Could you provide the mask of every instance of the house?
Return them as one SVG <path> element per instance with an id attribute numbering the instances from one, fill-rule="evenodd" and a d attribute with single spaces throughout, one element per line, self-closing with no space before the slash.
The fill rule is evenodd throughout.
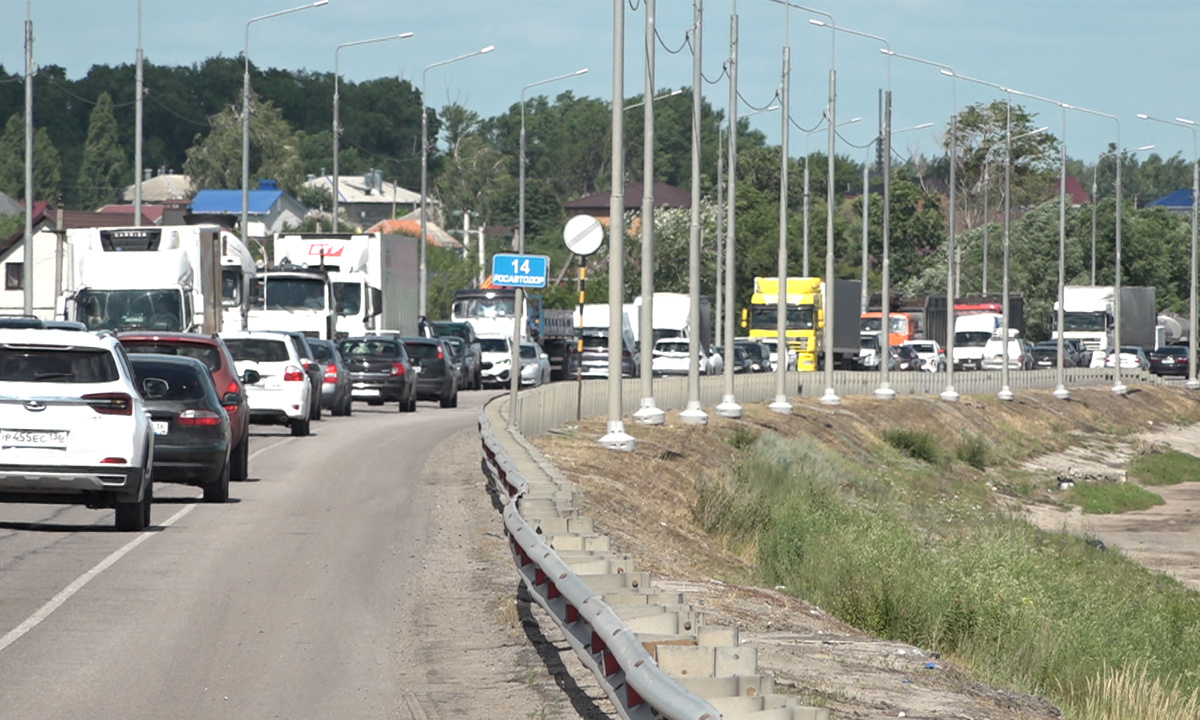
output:
<path id="1" fill-rule="evenodd" d="M 565 203 L 563 207 L 569 217 L 577 215 L 590 215 L 597 218 L 607 225 L 609 218 L 611 195 L 611 190 L 581 198 Z M 691 192 L 662 182 L 653 184 L 654 208 L 691 208 Z M 625 209 L 630 210 L 640 209 L 645 185 L 641 182 L 627 184 L 624 189 Z"/>
<path id="2" fill-rule="evenodd" d="M 143 217 L 149 220 L 152 225 L 163 225 L 163 217 L 166 206 L 159 204 L 151 204 L 143 203 L 141 210 Z M 97 209 L 97 213 L 104 214 L 120 215 L 130 217 L 134 216 L 134 204 L 109 204 Z"/>
<path id="3" fill-rule="evenodd" d="M 1191 215 L 1193 206 L 1191 189 L 1180 189 L 1146 204 L 1146 207 L 1160 207 L 1165 209 L 1170 212 Z"/>
<path id="4" fill-rule="evenodd" d="M 24 205 L 20 202 L 5 193 L 0 192 L 0 215 L 15 215 L 24 213 Z"/>
<path id="5" fill-rule="evenodd" d="M 34 204 L 33 227 L 32 303 L 34 315 L 46 319 L 54 318 L 55 301 L 65 287 L 70 287 L 70 254 L 61 246 L 62 230 L 91 227 L 127 227 L 135 224 L 133 214 L 63 211 L 61 215 L 44 201 Z M 24 263 L 26 258 L 23 228 L 0 242 L 0 266 L 3 270 L 4 286 L 0 293 L 0 315 L 20 315 L 24 313 Z M 153 225 L 144 214 L 141 225 Z"/>
<path id="6" fill-rule="evenodd" d="M 415 211 L 401 218 L 383 220 L 371 226 L 365 232 L 381 232 L 387 234 L 406 235 L 419 238 L 421 234 L 421 224 L 419 211 Z M 457 239 L 450 235 L 437 223 L 426 220 L 426 239 L 428 244 L 462 252 L 465 246 Z"/>
<path id="7" fill-rule="evenodd" d="M 340 215 L 352 225 L 363 227 L 416 210 L 421 205 L 421 195 L 383 179 L 381 171 L 373 171 L 365 175 L 338 175 L 338 202 Z M 331 174 L 310 178 L 305 182 L 305 188 L 318 188 L 333 192 L 333 179 Z M 333 208 L 321 208 L 328 213 Z M 430 205 L 437 204 L 431 198 Z"/>
<path id="8" fill-rule="evenodd" d="M 190 199 L 195 193 L 189 178 L 184 174 L 171 174 L 169 170 L 157 174 L 152 177 L 144 179 L 142 183 L 142 200 L 144 204 L 163 204 L 170 200 Z M 135 185 L 129 185 L 124 189 L 122 197 L 123 201 L 129 203 L 134 201 Z"/>
<path id="9" fill-rule="evenodd" d="M 307 214 L 307 209 L 296 199 L 279 188 L 275 180 L 260 180 L 258 189 L 249 191 L 248 203 L 249 237 L 267 237 L 291 227 L 300 226 Z M 238 189 L 206 189 L 198 192 L 191 202 L 191 222 L 199 224 L 215 224 L 224 227 L 234 227 L 240 223 L 242 208 L 242 191 Z"/>

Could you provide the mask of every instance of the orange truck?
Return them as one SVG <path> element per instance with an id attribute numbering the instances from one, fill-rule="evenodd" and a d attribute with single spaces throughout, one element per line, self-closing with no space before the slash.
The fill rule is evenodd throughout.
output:
<path id="1" fill-rule="evenodd" d="M 889 344 L 893 346 L 899 345 L 916 338 L 917 324 L 915 317 L 909 313 L 889 312 L 890 319 L 888 332 Z M 861 315 L 860 330 L 864 332 L 882 332 L 882 312 L 866 312 Z"/>

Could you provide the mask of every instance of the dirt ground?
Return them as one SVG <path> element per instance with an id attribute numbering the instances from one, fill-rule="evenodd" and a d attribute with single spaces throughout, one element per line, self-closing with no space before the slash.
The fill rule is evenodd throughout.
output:
<path id="1" fill-rule="evenodd" d="M 751 584 L 753 557 L 739 557 L 705 535 L 691 520 L 695 478 L 706 470 L 731 463 L 737 452 L 728 441 L 738 429 L 813 436 L 852 459 L 866 460 L 882 429 L 896 427 L 928 430 L 948 441 L 971 434 L 986 436 L 1002 455 L 1020 444 L 1026 462 L 1004 461 L 984 472 L 999 502 L 1026 513 L 1031 521 L 1048 530 L 1066 529 L 1098 538 L 1110 547 L 1200 589 L 1200 547 L 1197 524 L 1200 484 L 1153 488 L 1167 503 L 1148 511 L 1112 517 L 1081 516 L 1053 505 L 1058 476 L 1087 478 L 1122 473 L 1125 461 L 1149 443 L 1165 443 L 1200 456 L 1200 427 L 1186 427 L 1200 419 L 1200 403 L 1181 388 L 1141 386 L 1122 398 L 1103 388 L 1073 390 L 1070 402 L 1055 399 L 1047 392 L 1022 393 L 1008 404 L 991 397 L 965 398 L 955 404 L 910 395 L 885 404 L 870 398 L 848 398 L 836 409 L 800 400 L 791 416 L 780 416 L 759 405 L 746 405 L 743 419 L 730 420 L 711 415 L 708 426 L 680 425 L 672 412 L 663 427 L 645 427 L 626 422 L 626 431 L 638 440 L 635 453 L 604 450 L 595 441 L 606 431 L 603 418 L 532 439 L 551 461 L 583 490 L 583 509 L 612 540 L 616 550 L 634 557 L 641 568 L 652 571 L 657 586 L 685 593 L 710 624 L 739 626 L 743 640 L 758 647 L 760 669 L 775 674 L 783 690 L 833 710 L 837 718 L 988 718 L 992 720 L 1037 720 L 1062 717 L 1060 711 L 1048 701 L 978 683 L 964 670 L 923 649 L 866 636 L 803 600 Z M 1014 504 L 1013 486 L 1047 487 L 1029 503 Z"/>

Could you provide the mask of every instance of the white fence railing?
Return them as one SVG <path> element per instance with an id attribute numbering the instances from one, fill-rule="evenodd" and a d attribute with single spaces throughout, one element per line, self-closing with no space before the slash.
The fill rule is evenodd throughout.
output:
<path id="1" fill-rule="evenodd" d="M 521 392 L 519 396 L 518 424 L 524 435 L 531 436 L 543 433 L 576 419 L 604 416 L 608 409 L 608 385 L 605 379 L 587 379 L 580 383 L 576 381 L 557 382 Z M 938 395 L 946 388 L 945 373 L 911 372 L 890 372 L 889 385 L 899 395 Z M 773 373 L 737 374 L 733 380 L 737 402 L 763 402 L 775 399 L 777 379 Z M 954 389 L 961 395 L 996 394 L 1001 388 L 1001 372 L 971 371 L 953 373 Z M 834 371 L 834 389 L 841 396 L 872 395 L 879 386 L 880 375 L 876 372 Z M 687 377 L 654 378 L 654 397 L 658 407 L 667 410 L 685 408 L 687 401 Z M 818 398 L 824 393 L 824 373 L 789 372 L 784 386 L 789 397 Z M 1010 371 L 1009 388 L 1015 393 L 1038 389 L 1054 389 L 1057 385 L 1056 370 Z M 1080 368 L 1064 370 L 1066 387 L 1114 384 L 1114 371 L 1110 368 Z M 722 401 L 724 377 L 701 377 L 701 406 L 712 407 Z M 640 401 L 640 379 L 626 379 L 622 389 L 623 415 L 630 415 L 638 409 Z M 1161 384 L 1164 380 L 1149 373 L 1124 369 L 1121 381 L 1131 385 L 1142 383 Z"/>

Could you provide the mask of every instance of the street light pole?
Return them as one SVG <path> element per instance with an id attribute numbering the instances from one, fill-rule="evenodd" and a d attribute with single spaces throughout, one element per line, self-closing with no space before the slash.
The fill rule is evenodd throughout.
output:
<path id="1" fill-rule="evenodd" d="M 494 45 L 489 45 L 479 50 L 425 66 L 422 73 L 421 98 L 422 105 L 421 110 L 422 147 L 421 158 L 421 200 L 419 251 L 419 317 L 423 318 L 427 315 L 428 293 L 427 260 L 427 218 L 428 214 L 427 203 L 428 162 L 429 148 L 427 124 L 426 82 L 428 70 L 494 51 Z M 514 368 L 519 370 L 519 365 L 514 364 Z"/>
<path id="2" fill-rule="evenodd" d="M 400 34 L 346 43 L 339 45 L 335 48 L 335 61 L 333 107 L 333 133 L 332 144 L 333 151 L 332 166 L 332 229 L 335 233 L 339 231 L 339 201 L 340 191 L 339 168 L 339 145 L 341 128 L 339 115 L 340 111 L 340 101 L 339 82 L 340 78 L 339 63 L 340 51 L 344 48 L 361 45 L 408 38 L 413 36 L 413 31 Z"/>
<path id="3" fill-rule="evenodd" d="M 691 166 L 691 198 L 689 244 L 689 345 L 688 400 L 685 409 L 678 414 L 682 424 L 705 425 L 708 421 L 708 416 L 701 407 L 700 394 L 699 359 L 701 351 L 707 353 L 708 348 L 701 348 L 700 328 L 702 323 L 700 310 L 701 252 L 700 184 L 701 175 L 702 59 L 702 42 L 703 0 L 693 0 L 694 18 L 692 29 L 693 55 Z"/>
<path id="4" fill-rule="evenodd" d="M 724 322 L 725 332 L 723 386 L 722 400 L 715 408 L 716 414 L 729 418 L 741 418 L 744 409 L 736 402 L 734 391 L 734 365 L 735 307 L 734 280 L 735 276 L 736 202 L 737 124 L 737 88 L 738 66 L 737 54 L 738 36 L 738 17 L 736 0 L 734 0 L 731 18 L 729 72 L 729 88 L 728 189 L 728 210 L 725 252 L 725 313 Z"/>
<path id="5" fill-rule="evenodd" d="M 653 394 L 653 372 L 652 368 L 654 340 L 653 321 L 654 261 L 654 104 L 652 100 L 655 90 L 654 86 L 656 33 L 656 0 L 645 0 L 644 83 L 644 96 L 647 100 L 643 107 L 644 120 L 643 135 L 643 194 L 641 210 L 641 303 L 639 325 L 641 399 L 639 408 L 633 415 L 634 421 L 645 425 L 662 425 L 665 421 L 665 412 L 657 407 Z"/>
<path id="6" fill-rule="evenodd" d="M 256 17 L 248 21 L 245 26 L 243 95 L 242 142 L 242 179 L 241 238 L 244 245 L 249 246 L 248 235 L 249 175 L 250 136 L 250 66 L 249 62 L 250 26 L 254 23 L 292 13 L 326 5 L 330 0 L 317 0 L 316 2 Z"/>
<path id="7" fill-rule="evenodd" d="M 1191 227 L 1191 258 L 1189 292 L 1188 357 L 1188 379 L 1185 387 L 1192 390 L 1200 389 L 1200 383 L 1197 379 L 1197 351 L 1196 346 L 1197 320 L 1198 230 L 1198 219 L 1200 195 L 1200 151 L 1198 151 L 1196 122 L 1179 116 L 1173 121 L 1160 119 L 1144 114 L 1137 114 L 1138 118 L 1186 128 L 1191 131 L 1193 139 L 1193 171 Z"/>
<path id="8" fill-rule="evenodd" d="M 794 408 L 787 400 L 786 385 L 787 363 L 787 339 L 788 251 L 787 235 L 788 229 L 788 168 L 790 157 L 789 132 L 790 108 L 790 46 L 785 46 L 782 51 L 781 90 L 781 152 L 778 249 L 777 264 L 778 295 L 777 300 L 777 335 L 776 392 L 774 401 L 767 406 L 772 411 L 781 414 L 790 415 Z"/>
<path id="9" fill-rule="evenodd" d="M 142 1 L 138 0 L 138 46 L 136 54 L 135 87 L 135 153 L 134 163 L 135 167 L 134 200 L 134 221 L 135 227 L 142 227 L 143 120 L 144 79 L 143 68 L 142 25 Z"/>
<path id="10" fill-rule="evenodd" d="M 525 180 L 527 159 L 526 154 L 525 94 L 531 88 L 566 79 L 587 73 L 588 69 L 584 68 L 576 71 L 526 85 L 522 88 L 520 97 L 521 117 L 519 140 L 519 206 L 516 250 L 519 255 L 525 253 Z M 524 288 L 517 286 L 514 295 L 514 323 L 512 339 L 513 354 L 510 375 L 510 400 L 509 427 L 515 429 L 518 415 L 521 361 L 520 356 L 521 332 L 524 321 Z"/>
<path id="11" fill-rule="evenodd" d="M 613 76 L 611 110 L 611 183 L 609 217 L 609 303 L 610 316 L 608 346 L 609 360 L 607 385 L 608 399 L 606 434 L 598 440 L 606 448 L 631 452 L 636 449 L 636 440 L 625 432 L 622 416 L 622 313 L 624 277 L 624 121 L 624 64 L 625 0 L 613 0 Z"/>

